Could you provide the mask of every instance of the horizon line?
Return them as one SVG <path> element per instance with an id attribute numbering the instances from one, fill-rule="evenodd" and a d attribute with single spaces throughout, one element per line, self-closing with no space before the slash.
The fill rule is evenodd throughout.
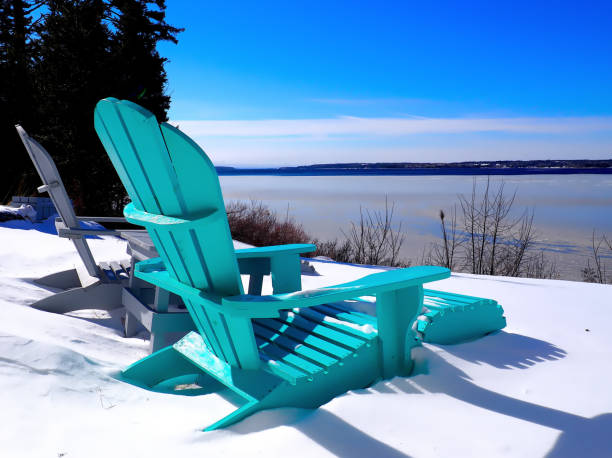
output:
<path id="1" fill-rule="evenodd" d="M 326 166 L 336 166 L 360 164 L 361 165 L 374 165 L 397 164 L 428 164 L 432 165 L 469 164 L 479 164 L 516 163 L 539 162 L 547 161 L 566 162 L 571 162 L 576 161 L 583 162 L 612 161 L 612 156 L 607 158 L 589 159 L 553 159 L 549 158 L 543 159 L 529 159 L 517 160 L 513 159 L 495 160 L 474 160 L 446 162 L 442 161 L 429 162 L 409 161 L 395 161 L 373 162 L 358 161 L 352 162 L 342 162 L 316 163 L 296 165 L 235 165 L 225 164 L 215 165 L 215 167 L 226 167 L 243 170 L 246 169 L 275 169 Z M 609 167 L 612 168 L 612 163 Z"/>

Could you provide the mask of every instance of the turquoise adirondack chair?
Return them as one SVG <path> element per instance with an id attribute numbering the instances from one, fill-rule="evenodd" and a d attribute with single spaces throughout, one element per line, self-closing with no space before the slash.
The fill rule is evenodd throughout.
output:
<path id="1" fill-rule="evenodd" d="M 273 295 L 244 294 L 236 255 L 234 251 L 217 174 L 209 158 L 191 139 L 169 124 L 159 124 L 150 112 L 131 102 L 109 98 L 99 102 L 95 111 L 95 128 L 132 201 L 124 210 L 127 220 L 147 228 L 161 257 L 141 262 L 134 267 L 136 276 L 182 297 L 197 328 L 178 342 L 135 363 L 122 372 L 125 379 L 144 387 L 167 390 L 187 380 L 195 380 L 202 387 L 219 382 L 237 394 L 243 403 L 237 410 L 205 429 L 212 430 L 230 425 L 261 409 L 289 406 L 315 408 L 350 389 L 363 388 L 381 379 L 409 374 L 412 368 L 411 349 L 417 344 L 412 326 L 423 304 L 423 283 L 448 278 L 449 269 L 430 266 L 414 267 L 369 275 L 353 282 L 300 292 L 298 256 L 286 256 L 287 251 L 294 253 L 297 248 L 279 246 L 251 250 L 245 257 L 268 267 L 276 287 Z M 361 296 L 376 296 L 377 317 L 352 311 L 342 303 Z"/>

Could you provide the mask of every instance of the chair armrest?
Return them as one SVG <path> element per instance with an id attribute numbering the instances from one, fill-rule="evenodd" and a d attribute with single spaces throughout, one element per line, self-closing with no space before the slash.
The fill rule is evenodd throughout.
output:
<path id="1" fill-rule="evenodd" d="M 136 208 L 132 201 L 124 209 L 124 215 L 127 221 L 133 224 L 143 226 L 146 228 L 153 227 L 173 226 L 175 227 L 179 226 L 184 229 L 190 229 L 199 226 L 202 220 L 212 217 L 219 217 L 221 213 L 214 209 L 210 209 L 202 212 L 195 215 L 191 215 L 187 218 L 180 218 L 150 213 Z"/>
<path id="2" fill-rule="evenodd" d="M 99 217 L 81 216 L 77 216 L 77 219 L 81 221 L 105 222 L 123 223 L 127 222 L 125 217 Z"/>
<path id="3" fill-rule="evenodd" d="M 99 229 L 75 228 L 71 228 L 67 227 L 61 218 L 57 218 L 55 224 L 56 229 L 59 237 L 72 239 L 79 238 L 90 235 L 98 236 L 103 235 L 112 235 L 119 236 L 120 232 L 115 230 Z"/>
<path id="4" fill-rule="evenodd" d="M 249 284 L 249 294 L 258 296 L 261 292 L 261 276 L 271 274 L 274 293 L 286 293 L 301 290 L 301 271 L 300 254 L 316 251 L 316 246 L 312 244 L 290 244 L 284 245 L 251 248 L 235 250 L 239 267 L 241 273 L 252 275 Z"/>
<path id="5" fill-rule="evenodd" d="M 259 258 L 269 258 L 280 255 L 291 254 L 298 254 L 314 252 L 316 249 L 316 245 L 312 244 L 289 244 L 285 245 L 280 245 L 240 249 L 234 250 L 238 259 Z"/>
<path id="6" fill-rule="evenodd" d="M 450 270 L 446 268 L 433 266 L 418 266 L 372 274 L 351 282 L 338 285 L 290 293 L 261 296 L 244 295 L 222 298 L 222 305 L 232 309 L 232 313 L 245 313 L 249 315 L 250 309 L 253 317 L 259 317 L 260 312 L 267 314 L 280 310 L 298 307 L 308 307 L 370 295 L 422 285 L 424 283 L 439 280 L 450 277 Z"/>
<path id="7" fill-rule="evenodd" d="M 171 277 L 164 264 L 163 260 L 159 257 L 145 260 L 135 263 L 134 275 L 138 278 L 185 298 L 199 302 L 203 300 L 213 303 L 212 306 L 216 303 L 219 309 L 221 308 L 221 300 L 220 296 L 209 294 L 199 289 L 195 288 L 183 283 L 176 279 Z"/>
<path id="8" fill-rule="evenodd" d="M 439 280 L 450 277 L 450 269 L 433 266 L 423 266 L 400 269 L 368 275 L 357 280 L 338 285 L 303 291 L 265 296 L 242 295 L 222 298 L 202 291 L 182 283 L 170 277 L 161 259 L 156 258 L 137 263 L 135 275 L 139 278 L 197 302 L 203 302 L 224 314 L 253 318 L 271 318 L 279 316 L 279 311 L 299 307 L 308 307 L 355 298 L 362 296 L 371 295 L 418 286 L 428 282 Z"/>

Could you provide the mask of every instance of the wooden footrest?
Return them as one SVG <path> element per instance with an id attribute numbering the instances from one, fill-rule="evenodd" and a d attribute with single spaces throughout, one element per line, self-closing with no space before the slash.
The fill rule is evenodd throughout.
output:
<path id="1" fill-rule="evenodd" d="M 495 300 L 430 290 L 424 290 L 424 307 L 423 314 L 419 316 L 416 325 L 417 334 L 425 342 L 443 344 L 454 344 L 480 337 L 488 333 L 502 329 L 506 326 L 506 321 L 503 308 Z"/>

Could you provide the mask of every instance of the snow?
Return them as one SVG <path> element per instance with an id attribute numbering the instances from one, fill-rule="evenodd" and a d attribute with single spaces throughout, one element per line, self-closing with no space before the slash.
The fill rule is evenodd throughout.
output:
<path id="1" fill-rule="evenodd" d="M 25 219 L 31 221 L 36 219 L 37 213 L 35 209 L 30 205 L 23 204 L 18 207 L 13 207 L 0 205 L 0 214 L 6 214 L 18 219 Z"/>
<path id="2" fill-rule="evenodd" d="M 505 309 L 508 325 L 504 331 L 464 344 L 449 346 L 425 345 L 412 351 L 416 362 L 413 377 L 399 377 L 340 396 L 315 411 L 289 408 L 260 412 L 225 430 L 204 433 L 199 430 L 233 410 L 234 406 L 219 394 L 183 396 L 146 391 L 118 380 L 118 371 L 147 354 L 146 334 L 124 339 L 120 326 L 121 311 L 82 311 L 64 316 L 29 309 L 28 304 L 54 292 L 34 284 L 31 280 L 81 263 L 71 243 L 54 235 L 50 221 L 37 224 L 17 219 L 0 225 L 0 457 L 79 457 L 258 456 L 303 456 L 526 457 L 612 456 L 612 286 L 562 281 L 519 279 L 458 274 L 427 287 L 497 299 Z M 350 281 L 381 269 L 312 261 L 319 275 L 303 275 L 303 288 L 315 288 Z M 116 238 L 104 237 L 88 241 L 98 262 L 126 258 L 126 243 Z M 264 294 L 272 289 L 269 282 L 264 283 Z"/>

